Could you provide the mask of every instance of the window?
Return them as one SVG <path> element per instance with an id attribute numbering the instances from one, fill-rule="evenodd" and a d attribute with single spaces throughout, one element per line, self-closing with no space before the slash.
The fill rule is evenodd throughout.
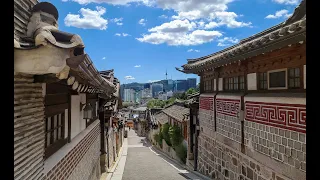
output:
<path id="1" fill-rule="evenodd" d="M 205 81 L 204 82 L 204 91 L 211 91 L 214 89 L 212 88 L 213 86 L 212 80 L 207 80 Z"/>
<path id="2" fill-rule="evenodd" d="M 245 89 L 244 76 L 240 76 L 239 78 L 240 84 L 240 90 L 244 90 Z"/>
<path id="3" fill-rule="evenodd" d="M 287 88 L 287 84 L 286 73 L 287 75 L 286 69 L 282 69 L 282 70 L 269 71 L 268 74 L 268 89 L 285 89 Z"/>
<path id="4" fill-rule="evenodd" d="M 45 133 L 46 131 L 45 138 L 45 146 L 46 150 L 45 155 L 46 158 L 53 154 L 55 152 L 65 144 L 66 144 L 67 140 L 67 139 L 64 138 L 65 134 L 65 114 L 63 111 L 62 113 L 51 116 L 46 118 L 45 121 Z"/>
<path id="5" fill-rule="evenodd" d="M 259 84 L 258 85 L 260 90 L 266 90 L 268 88 L 267 85 L 267 73 L 263 72 L 264 73 L 259 73 L 259 78 L 258 76 L 259 82 Z"/>
<path id="6" fill-rule="evenodd" d="M 300 88 L 300 68 L 290 68 L 292 69 L 288 69 L 288 76 L 289 88 L 292 89 Z"/>
<path id="7" fill-rule="evenodd" d="M 224 78 L 224 90 L 229 91 L 233 91 L 244 90 L 244 77 L 242 76 L 238 76 L 234 77 Z"/>
<path id="8" fill-rule="evenodd" d="M 224 78 L 224 90 L 229 90 L 229 80 L 228 82 L 229 79 L 228 78 Z"/>

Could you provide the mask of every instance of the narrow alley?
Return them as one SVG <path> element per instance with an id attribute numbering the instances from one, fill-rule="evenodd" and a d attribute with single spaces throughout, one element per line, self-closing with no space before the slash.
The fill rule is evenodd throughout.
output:
<path id="1" fill-rule="evenodd" d="M 184 169 L 179 165 L 163 155 L 148 142 L 145 137 L 139 137 L 135 131 L 131 129 L 128 133 L 128 137 L 124 140 L 122 157 L 120 157 L 119 162 L 110 180 L 146 180 L 150 179 L 157 180 L 169 180 L 202 179 L 196 175 Z"/>

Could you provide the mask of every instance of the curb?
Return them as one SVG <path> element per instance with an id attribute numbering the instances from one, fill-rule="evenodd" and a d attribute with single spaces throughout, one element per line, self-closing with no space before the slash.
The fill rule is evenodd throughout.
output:
<path id="1" fill-rule="evenodd" d="M 177 160 L 172 158 L 166 154 L 160 149 L 156 146 L 152 145 L 151 147 L 153 147 L 157 150 L 164 156 L 171 160 L 185 169 L 194 174 L 198 176 L 204 180 L 212 180 L 212 179 L 202 174 L 197 171 L 195 171 L 189 167 L 187 165 L 183 164 Z"/>

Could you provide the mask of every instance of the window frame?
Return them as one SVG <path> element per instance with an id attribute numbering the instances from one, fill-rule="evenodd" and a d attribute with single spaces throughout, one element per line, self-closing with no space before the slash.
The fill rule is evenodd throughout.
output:
<path id="1" fill-rule="evenodd" d="M 287 77 L 288 85 L 287 83 L 288 89 L 300 89 L 301 87 L 301 82 L 302 76 L 301 78 L 302 74 L 301 67 L 294 67 L 292 68 L 288 68 L 287 71 Z M 297 87 L 293 86 L 295 87 L 290 87 L 290 80 L 292 79 L 294 80 L 294 84 L 295 84 L 295 80 L 298 79 L 299 79 L 298 84 L 299 86 Z M 294 75 L 292 78 L 290 75 L 290 70 L 294 70 Z M 299 76 L 296 76 L 295 70 L 298 69 L 299 71 Z"/>
<path id="2" fill-rule="evenodd" d="M 258 90 L 268 90 L 268 82 L 269 84 L 268 79 L 268 73 L 266 72 L 258 72 L 260 73 L 256 73 L 258 74 L 258 79 L 257 77 L 258 83 L 257 81 L 258 85 L 257 83 Z M 261 84 L 261 82 L 266 83 L 266 87 L 263 87 L 262 89 Z M 264 73 L 266 77 L 267 78 L 263 78 L 261 80 L 261 75 L 264 77 Z"/>
<path id="3" fill-rule="evenodd" d="M 267 83 L 268 89 L 266 90 L 279 90 L 288 89 L 288 68 L 282 68 L 284 69 L 279 69 L 267 71 Z M 270 73 L 281 72 L 281 71 L 285 71 L 285 87 L 270 87 Z"/>

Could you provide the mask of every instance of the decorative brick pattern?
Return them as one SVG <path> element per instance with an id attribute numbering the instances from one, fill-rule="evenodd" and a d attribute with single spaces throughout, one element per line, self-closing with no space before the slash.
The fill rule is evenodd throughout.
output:
<path id="1" fill-rule="evenodd" d="M 245 118 L 246 120 L 260 123 L 273 126 L 291 130 L 305 133 L 306 129 L 306 106 L 298 104 L 289 104 L 271 103 L 257 102 L 245 101 Z"/>
<path id="2" fill-rule="evenodd" d="M 213 97 L 207 96 L 200 96 L 199 99 L 199 105 L 200 109 L 206 110 L 210 110 L 212 111 L 214 109 L 213 104 Z"/>
<path id="3" fill-rule="evenodd" d="M 245 121 L 245 145 L 261 153 L 285 164 L 294 167 L 299 170 L 306 171 L 306 134 L 284 129 L 271 126 L 249 121 Z"/>
<path id="4" fill-rule="evenodd" d="M 44 129 L 44 98 L 42 94 L 42 83 L 33 83 L 34 79 L 32 75 L 25 75 L 17 73 L 14 73 L 14 179 L 43 179 L 44 153 Z"/>
<path id="5" fill-rule="evenodd" d="M 230 116 L 237 117 L 239 112 L 240 106 L 240 100 L 234 99 L 225 99 L 217 98 L 216 101 L 216 110 L 218 114 L 222 114 Z"/>
<path id="6" fill-rule="evenodd" d="M 201 133 L 200 132 L 199 139 L 199 144 L 198 171 L 203 174 L 214 179 L 242 180 L 288 180 L 288 179 L 256 161 L 237 151 L 235 151 L 222 143 L 211 138 Z"/>
<path id="7" fill-rule="evenodd" d="M 75 171 L 80 173 L 76 175 L 82 177 L 79 179 L 86 179 L 85 177 L 89 178 L 90 174 L 91 173 L 95 163 L 100 163 L 99 159 L 100 155 L 100 127 L 99 123 L 98 123 L 64 158 L 48 172 L 45 179 L 50 180 L 56 179 L 63 180 L 71 178 L 74 179 L 75 175 L 74 176 Z M 93 164 L 87 164 L 89 160 Z"/>

